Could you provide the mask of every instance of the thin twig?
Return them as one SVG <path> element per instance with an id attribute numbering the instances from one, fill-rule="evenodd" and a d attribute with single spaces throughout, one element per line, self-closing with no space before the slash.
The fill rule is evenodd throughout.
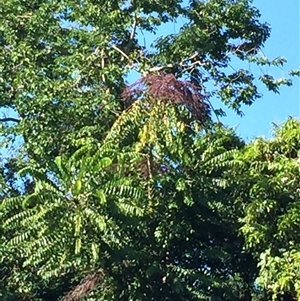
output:
<path id="1" fill-rule="evenodd" d="M 208 100 L 210 99 L 206 99 L 206 101 L 207 101 L 209 105 L 212 109 L 219 124 L 220 122 L 221 124 L 219 117 L 216 113 L 216 111 L 214 107 L 210 101 Z"/>

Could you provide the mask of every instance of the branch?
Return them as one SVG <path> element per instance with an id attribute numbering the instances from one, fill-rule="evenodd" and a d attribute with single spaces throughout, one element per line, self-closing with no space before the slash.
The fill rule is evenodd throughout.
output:
<path id="1" fill-rule="evenodd" d="M 173 64 L 168 64 L 161 66 L 157 67 L 153 67 L 147 70 L 147 73 L 156 72 L 160 71 L 166 68 L 172 68 L 178 64 L 175 63 Z"/>
<path id="2" fill-rule="evenodd" d="M 19 119 L 11 117 L 7 117 L 5 118 L 0 118 L 0 122 L 13 122 L 18 123 L 22 120 L 20 119 Z"/>
<path id="3" fill-rule="evenodd" d="M 127 44 L 124 48 L 125 52 L 128 53 L 130 52 L 132 46 L 133 40 L 136 34 L 137 22 L 138 17 L 136 13 L 135 12 L 134 17 L 132 28 L 132 31 L 131 31 L 129 40 Z"/>
<path id="4" fill-rule="evenodd" d="M 105 56 L 104 49 L 101 49 L 101 69 L 102 71 L 105 67 Z M 103 83 L 107 82 L 106 81 L 104 73 L 101 74 L 103 75 L 101 75 Z"/>
<path id="5" fill-rule="evenodd" d="M 130 61 L 130 59 L 127 54 L 120 49 L 115 45 L 113 43 L 112 48 L 113 48 L 117 51 L 125 58 Z"/>
<path id="6" fill-rule="evenodd" d="M 133 39 L 134 39 L 136 31 L 137 23 L 137 14 L 135 13 L 134 18 L 133 27 L 130 37 L 131 42 Z"/>
<path id="7" fill-rule="evenodd" d="M 205 66 L 206 64 L 207 63 L 203 63 L 199 60 L 189 64 L 184 64 L 185 62 L 190 61 L 198 56 L 198 54 L 196 51 L 194 54 L 189 57 L 184 59 L 179 63 L 172 63 L 157 67 L 154 67 L 147 70 L 147 73 L 156 72 L 160 71 L 167 68 L 173 68 L 177 66 L 179 67 L 186 68 L 182 71 L 184 72 L 189 70 L 195 68 L 196 65 Z"/>
<path id="8" fill-rule="evenodd" d="M 174 68 L 175 66 L 182 67 L 182 68 L 186 67 L 187 68 L 183 70 L 184 72 L 194 68 L 198 65 L 199 66 L 204 66 L 208 63 L 204 63 L 199 60 L 194 62 L 190 64 L 184 64 L 185 62 L 190 61 L 198 56 L 197 52 L 194 53 L 194 54 L 178 63 L 170 63 L 162 66 L 158 66 L 150 68 L 147 70 L 142 70 L 136 69 L 137 71 L 142 73 L 143 77 L 150 73 L 157 72 L 167 68 Z M 131 67 L 133 66 L 133 62 L 128 55 L 114 44 L 113 43 L 112 48 L 119 52 L 119 53 L 131 63 L 130 66 Z"/>
<path id="9" fill-rule="evenodd" d="M 134 68 L 134 61 L 123 51 L 114 44 L 113 43 L 112 48 L 119 52 L 122 56 L 121 61 L 123 61 L 125 57 L 129 62 L 130 63 L 126 65 L 125 68 L 133 68 L 133 69 L 138 71 L 138 72 L 140 71 L 136 68 Z"/>
<path id="10" fill-rule="evenodd" d="M 187 58 L 181 61 L 182 62 L 178 65 L 183 66 L 184 64 L 184 62 L 189 61 L 197 57 L 198 56 L 198 52 L 195 52 L 194 54 Z"/>

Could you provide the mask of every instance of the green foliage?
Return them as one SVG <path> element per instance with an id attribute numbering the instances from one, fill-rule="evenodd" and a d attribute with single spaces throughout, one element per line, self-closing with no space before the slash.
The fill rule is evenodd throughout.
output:
<path id="1" fill-rule="evenodd" d="M 0 191 L 0 292 L 1 300 L 97 300 L 204 300 L 218 298 L 225 300 L 248 300 L 256 294 L 254 282 L 258 274 L 256 264 L 262 253 L 261 284 L 270 279 L 273 291 L 292 290 L 290 269 L 283 270 L 277 284 L 264 267 L 271 266 L 274 271 L 283 258 L 298 258 L 296 236 L 298 219 L 296 205 L 290 199 L 291 194 L 296 201 L 298 166 L 294 159 L 298 154 L 298 132 L 294 123 L 290 121 L 273 142 L 258 140 L 247 147 L 232 131 L 211 122 L 210 109 L 221 115 L 221 110 L 206 107 L 212 98 L 217 98 L 241 115 L 243 105 L 251 105 L 260 95 L 255 83 L 255 76 L 243 68 L 235 69 L 232 62 L 238 60 L 257 65 L 281 66 L 285 61 L 281 58 L 270 60 L 261 56 L 260 50 L 270 34 L 270 26 L 259 21 L 260 14 L 250 1 L 190 1 L 187 6 L 179 1 L 106 1 L 98 0 L 76 1 L 7 0 L 0 5 L 0 109 L 15 115 L 1 118 L 1 143 L 7 148 L 21 141 L 1 167 Z M 157 33 L 163 24 L 177 21 L 180 17 L 188 20 L 178 32 L 158 37 L 149 51 L 138 38 L 138 33 Z M 145 88 L 142 93 L 125 99 L 126 80 L 133 71 L 138 73 Z M 271 90 L 277 92 L 280 85 L 291 85 L 289 79 L 275 79 L 269 74 L 262 74 L 259 79 Z M 272 234 L 278 247 L 281 241 L 295 241 L 295 245 L 283 244 L 285 249 L 274 257 L 267 252 Z M 173 79 L 167 85 L 167 96 L 159 97 L 163 88 L 156 82 L 146 82 L 150 74 Z M 239 234 L 240 226 L 252 253 L 244 250 L 244 239 Z M 201 107 L 204 118 L 195 118 L 195 109 Z M 196 104 L 192 93 L 200 95 Z M 275 232 L 273 222 L 279 223 Z"/>
<path id="2" fill-rule="evenodd" d="M 299 263 L 299 240 L 298 236 L 300 219 L 299 210 L 299 185 L 300 176 L 299 171 L 300 121 L 291 118 L 282 126 L 275 128 L 274 138 L 269 141 L 261 139 L 257 139 L 246 148 L 242 155 L 246 164 L 243 172 L 247 175 L 239 181 L 243 189 L 247 186 L 249 194 L 240 201 L 246 215 L 242 219 L 243 224 L 242 231 L 246 239 L 247 246 L 259 260 L 260 274 L 257 282 L 272 292 L 275 298 L 276 294 L 288 292 L 293 296 L 299 296 L 299 282 L 300 276 L 298 271 Z"/>
<path id="3" fill-rule="evenodd" d="M 247 1 L 191 1 L 187 7 L 177 1 L 169 2 L 136 1 L 132 4 L 121 1 L 85 1 L 84 5 L 71 0 L 64 2 L 53 0 L 47 2 L 32 0 L 26 2 L 10 0 L 1 5 L 2 20 L 0 24 L 1 41 L 0 66 L 2 77 L 0 84 L 0 106 L 15 110 L 21 120 L 15 126 L 6 128 L 6 134 L 20 134 L 26 142 L 24 146 L 29 153 L 39 161 L 46 157 L 53 158 L 66 152 L 71 153 L 77 148 L 74 142 L 81 138 L 101 140 L 116 117 L 124 109 L 124 104 L 120 103 L 120 95 L 125 85 L 125 75 L 134 70 L 142 74 L 160 71 L 172 73 L 178 78 L 183 77 L 188 78 L 209 95 L 215 96 L 241 115 L 241 105 L 251 105 L 260 95 L 255 84 L 255 78 L 249 71 L 242 69 L 229 73 L 234 58 L 260 65 L 264 61 L 273 66 L 282 65 L 284 61 L 281 57 L 271 61 L 261 55 L 260 50 L 270 33 L 269 25 L 259 23 L 259 12 Z M 154 43 L 151 52 L 146 52 L 137 38 L 137 32 L 157 32 L 163 23 L 173 22 L 182 17 L 189 21 L 176 33 L 160 37 Z M 286 79 L 273 79 L 270 74 L 262 74 L 261 79 L 269 89 L 277 92 L 280 85 L 291 83 Z M 212 90 L 207 89 L 213 84 L 216 88 Z"/>
<path id="4" fill-rule="evenodd" d="M 1 210 L 4 220 L 3 230 L 14 234 L 7 244 L 9 248 L 18 247 L 22 257 L 22 268 L 35 268 L 33 274 L 39 277 L 43 285 L 75 269 L 82 274 L 101 268 L 114 279 L 116 289 L 108 291 L 109 297 L 113 293 L 122 298 L 140 300 L 156 298 L 157 292 L 168 298 L 199 300 L 207 297 L 211 289 L 231 300 L 234 296 L 231 285 L 231 277 L 245 277 L 241 265 L 232 263 L 231 247 L 242 250 L 242 242 L 237 236 L 237 224 L 228 218 L 228 212 L 233 215 L 233 201 L 228 183 L 222 177 L 228 167 L 233 168 L 236 163 L 226 163 L 243 144 L 232 133 L 220 128 L 204 133 L 197 123 L 185 124 L 185 114 L 191 114 L 186 110 L 181 112 L 173 105 L 158 101 L 150 101 L 144 114 L 133 114 L 140 103 L 133 105 L 122 118 L 116 120 L 103 145 L 88 146 L 77 152 L 67 160 L 63 157 L 56 158 L 50 172 L 25 168 L 22 173 L 30 173 L 35 183 L 33 192 L 24 196 L 4 199 Z M 124 141 L 128 141 L 128 135 L 122 136 L 118 129 L 126 133 L 131 131 L 137 133 L 133 146 L 134 152 L 124 152 Z M 28 280 L 19 281 L 17 285 L 28 289 Z M 20 275 L 16 272 L 8 281 L 15 282 Z M 37 288 L 31 287 L 29 291 L 33 295 Z M 112 278 L 107 277 L 99 289 Z M 229 196 L 221 192 L 225 188 Z M 224 230 L 218 230 L 223 223 Z M 254 263 L 250 260 L 250 270 Z M 190 149 L 185 145 L 194 145 Z M 102 295 L 103 301 L 108 296 Z M 244 282 L 245 290 L 249 289 Z"/>

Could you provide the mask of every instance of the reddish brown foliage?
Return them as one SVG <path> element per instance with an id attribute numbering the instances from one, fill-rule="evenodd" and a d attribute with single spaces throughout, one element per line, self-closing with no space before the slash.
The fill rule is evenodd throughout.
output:
<path id="1" fill-rule="evenodd" d="M 95 273 L 91 274 L 87 276 L 65 296 L 62 301 L 74 301 L 79 300 L 85 297 L 90 291 L 94 289 L 99 282 L 104 276 L 103 270 L 102 272 L 101 270 Z"/>
<path id="2" fill-rule="evenodd" d="M 191 112 L 197 120 L 204 121 L 209 114 L 209 106 L 204 102 L 205 97 L 200 93 L 200 89 L 190 82 L 179 80 L 172 74 L 149 74 L 126 88 L 121 97 L 126 101 L 134 101 L 144 96 L 149 97 L 147 98 L 162 99 L 171 102 L 176 105 L 185 105 Z"/>

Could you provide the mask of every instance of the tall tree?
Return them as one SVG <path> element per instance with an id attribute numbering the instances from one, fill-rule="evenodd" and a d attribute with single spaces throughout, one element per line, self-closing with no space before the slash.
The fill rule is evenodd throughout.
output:
<path id="1" fill-rule="evenodd" d="M 66 152 L 72 153 L 77 147 L 75 142 L 81 138 L 101 141 L 107 130 L 124 108 L 124 103 L 120 100 L 125 84 L 126 75 L 135 70 L 141 74 L 173 74 L 177 79 L 182 78 L 190 80 L 208 97 L 216 97 L 239 113 L 243 104 L 249 105 L 260 96 L 255 83 L 255 76 L 245 69 L 236 68 L 231 61 L 237 59 L 260 65 L 277 65 L 285 62 L 282 58 L 271 60 L 266 59 L 260 51 L 270 33 L 270 26 L 259 21 L 260 12 L 247 1 L 191 1 L 185 5 L 179 1 L 106 1 L 94 0 L 82 2 L 74 1 L 31 1 L 11 0 L 1 5 L 2 12 L 0 44 L 1 48 L 0 62 L 2 77 L 0 89 L 1 108 L 10 108 L 9 114 L 0 120 L 5 123 L 4 131 L 6 135 L 21 135 L 24 140 L 28 156 L 42 162 Z M 144 48 L 138 37 L 139 33 L 158 32 L 159 28 L 169 22 L 174 22 L 180 18 L 186 18 L 186 24 L 182 26 L 179 32 L 158 37 L 150 51 Z M 290 84 L 287 80 L 276 80 L 267 74 L 262 74 L 260 80 L 275 92 L 281 84 Z M 11 116 L 11 109 L 16 113 Z M 18 118 L 12 118 L 17 113 Z"/>
<path id="2" fill-rule="evenodd" d="M 100 289 L 94 293 L 96 300 L 114 298 L 123 300 L 154 300 L 158 298 L 165 300 L 203 300 L 212 295 L 229 300 L 250 300 L 256 275 L 255 263 L 250 254 L 242 254 L 243 241 L 238 235 L 238 213 L 234 206 L 236 185 L 226 186 L 226 176 L 233 161 L 228 161 L 243 144 L 237 137 L 222 128 L 203 132 L 198 122 L 187 123 L 193 116 L 187 109 L 180 109 L 172 103 L 153 100 L 137 102 L 117 121 L 101 147 L 88 145 L 64 162 L 64 157 L 57 157 L 52 169 L 56 179 L 45 177 L 44 172 L 27 168 L 22 172 L 30 172 L 36 179 L 35 191 L 25 197 L 7 198 L 3 202 L 4 231 L 19 232 L 7 245 L 19 247 L 19 257 L 25 270 L 14 273 L 8 281 L 14 283 L 17 276 L 19 288 L 29 288 L 28 279 L 33 283 L 26 297 L 31 299 L 41 286 L 46 287 L 48 282 L 60 278 L 58 289 L 62 290 L 61 283 L 62 275 L 75 271 L 76 277 L 82 277 L 84 281 L 69 292 L 64 300 L 72 300 L 80 297 L 98 283 Z M 140 131 L 133 146 L 125 147 L 129 137 L 120 133 Z M 34 277 L 35 273 L 41 277 L 38 282 Z"/>
<path id="3" fill-rule="evenodd" d="M 202 300 L 209 296 L 240 300 L 250 300 L 255 276 L 255 261 L 250 254 L 241 254 L 243 241 L 238 235 L 238 209 L 234 208 L 235 183 L 226 184 L 226 177 L 237 162 L 227 160 L 244 144 L 234 135 L 212 125 L 211 114 L 223 114 L 220 110 L 211 107 L 210 101 L 214 96 L 241 115 L 242 105 L 251 105 L 260 95 L 255 84 L 255 77 L 249 71 L 237 68 L 230 72 L 231 60 L 237 59 L 255 64 L 279 65 L 284 59 L 269 60 L 261 56 L 260 50 L 270 33 L 270 28 L 259 21 L 259 11 L 248 1 L 191 1 L 187 4 L 177 1 L 111 1 L 7 0 L 1 7 L 3 17 L 0 21 L 0 65 L 2 76 L 0 83 L 0 107 L 12 114 L 1 118 L 3 136 L 7 139 L 22 139 L 22 146 L 2 170 L 5 189 L 1 196 L 1 219 L 6 221 L 1 225 L 1 272 L 4 278 L 3 300 L 73 300 L 86 296 L 97 284 L 99 289 L 87 296 L 92 299 L 151 300 L 159 298 L 166 300 Z M 138 39 L 138 33 L 157 32 L 161 26 L 180 18 L 188 19 L 178 33 L 159 37 L 149 51 Z M 281 84 L 291 84 L 288 80 L 277 80 L 263 73 L 259 79 L 275 92 Z M 141 78 L 132 85 L 127 85 L 126 78 L 131 71 L 139 72 Z"/>

